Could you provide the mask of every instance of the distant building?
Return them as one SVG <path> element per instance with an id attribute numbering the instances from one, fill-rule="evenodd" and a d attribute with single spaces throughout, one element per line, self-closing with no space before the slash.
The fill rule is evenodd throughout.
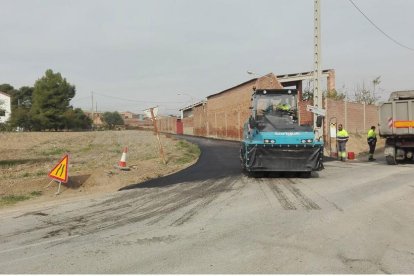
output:
<path id="1" fill-rule="evenodd" d="M 93 119 L 92 117 L 92 113 L 89 111 L 84 111 L 84 114 L 92 120 L 94 126 L 103 126 L 104 124 L 102 115 L 104 114 L 100 112 L 94 112 L 93 115 Z"/>
<path id="2" fill-rule="evenodd" d="M 120 112 L 120 114 L 123 118 L 124 119 L 133 119 L 135 114 L 131 112 L 127 111 L 128 112 Z"/>
<path id="3" fill-rule="evenodd" d="M 11 115 L 11 99 L 10 95 L 0 91 L 0 123 L 4 123 L 8 121 Z"/>
<path id="4" fill-rule="evenodd" d="M 144 121 L 144 115 L 142 114 L 136 114 L 128 111 L 126 112 L 119 112 L 123 119 L 126 127 L 138 127 L 145 126 L 146 124 Z"/>

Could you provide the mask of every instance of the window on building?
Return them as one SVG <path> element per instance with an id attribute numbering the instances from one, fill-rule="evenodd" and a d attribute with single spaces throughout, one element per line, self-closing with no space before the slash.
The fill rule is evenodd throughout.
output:
<path id="1" fill-rule="evenodd" d="M 0 117 L 4 117 L 6 115 L 6 111 L 1 109 L 0 110 Z"/>

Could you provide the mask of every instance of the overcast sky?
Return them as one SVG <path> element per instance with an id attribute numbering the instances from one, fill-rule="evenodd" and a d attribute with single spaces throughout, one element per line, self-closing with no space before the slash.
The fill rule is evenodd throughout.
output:
<path id="1" fill-rule="evenodd" d="M 246 71 L 253 71 L 260 76 L 269 73 L 282 74 L 313 71 L 313 19 L 314 13 L 313 0 L 156 0 L 114 1 L 0 0 L 0 18 L 1 38 L 0 49 L 0 83 L 9 83 L 16 88 L 31 86 L 49 69 L 58 72 L 76 87 L 76 95 L 71 105 L 91 110 L 91 94 L 93 90 L 99 111 L 125 111 L 140 112 L 146 108 L 158 105 L 163 113 L 177 114 L 179 108 L 210 95 L 244 82 L 252 78 Z M 357 86 L 369 86 L 374 78 L 380 76 L 384 98 L 393 90 L 414 89 L 414 52 L 398 45 L 379 31 L 362 16 L 349 0 L 321 0 L 322 18 L 322 67 L 336 69 L 336 87 L 352 94 Z M 414 0 L 353 0 L 356 5 L 382 30 L 401 44 L 414 49 Z"/>

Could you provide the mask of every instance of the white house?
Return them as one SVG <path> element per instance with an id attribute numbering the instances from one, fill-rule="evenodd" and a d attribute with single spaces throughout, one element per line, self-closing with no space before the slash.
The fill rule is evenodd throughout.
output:
<path id="1" fill-rule="evenodd" d="M 7 122 L 10 117 L 11 113 L 11 97 L 7 94 L 3 92 L 0 91 L 0 123 L 4 123 Z"/>

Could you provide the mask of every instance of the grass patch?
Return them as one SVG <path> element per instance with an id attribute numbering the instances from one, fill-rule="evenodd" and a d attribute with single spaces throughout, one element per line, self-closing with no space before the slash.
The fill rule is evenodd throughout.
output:
<path id="1" fill-rule="evenodd" d="M 53 148 L 42 152 L 41 154 L 45 156 L 56 155 L 61 155 L 61 154 L 69 152 L 69 150 L 65 148 L 61 148 L 55 147 L 57 148 Z"/>
<path id="2" fill-rule="evenodd" d="M 41 191 L 34 191 L 29 194 L 33 197 L 35 197 L 40 196 L 44 193 Z"/>
<path id="3" fill-rule="evenodd" d="M 42 171 L 38 171 L 37 173 L 36 171 L 36 176 L 42 176 L 48 174 L 46 172 Z"/>
<path id="4" fill-rule="evenodd" d="M 6 196 L 0 197 L 0 206 L 10 205 L 15 204 L 18 202 L 23 201 L 30 199 L 30 196 L 22 195 L 10 195 Z"/>
<path id="5" fill-rule="evenodd" d="M 22 201 L 28 200 L 32 198 L 37 197 L 42 195 L 42 191 L 34 191 L 27 195 L 9 195 L 0 197 L 0 207 L 10 205 L 12 205 Z"/>
<path id="6" fill-rule="evenodd" d="M 179 164 L 184 164 L 189 163 L 193 161 L 199 157 L 201 152 L 199 147 L 197 145 L 186 142 L 187 141 L 180 140 L 176 145 L 177 150 L 181 153 L 182 153 L 182 156 L 178 157 L 175 161 Z"/>
<path id="7" fill-rule="evenodd" d="M 28 164 L 32 164 L 36 163 L 49 161 L 49 159 L 47 158 L 39 158 L 37 159 L 24 159 L 6 160 L 0 160 L 0 167 L 7 167 L 5 168 L 13 167 L 19 165 Z"/>
<path id="8" fill-rule="evenodd" d="M 88 145 L 80 150 L 80 152 L 84 153 L 89 152 L 94 148 L 94 145 L 92 144 L 88 144 Z"/>

